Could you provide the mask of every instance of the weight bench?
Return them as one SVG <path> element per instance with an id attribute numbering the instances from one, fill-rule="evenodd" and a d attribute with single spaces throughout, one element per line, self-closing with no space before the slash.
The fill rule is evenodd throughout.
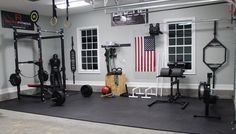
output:
<path id="1" fill-rule="evenodd" d="M 170 78 L 170 95 L 169 95 L 167 100 L 156 100 L 148 105 L 150 107 L 157 103 L 167 103 L 178 104 L 182 106 L 181 109 L 184 110 L 189 104 L 189 102 L 179 101 L 177 101 L 178 99 L 182 97 L 180 92 L 179 89 L 179 79 L 177 78 L 185 78 L 185 76 L 183 76 L 183 72 L 184 72 L 182 68 L 162 68 L 161 71 L 160 75 L 156 77 L 166 77 Z M 175 95 L 173 95 L 173 86 L 175 85 L 177 86 L 177 90 Z"/>

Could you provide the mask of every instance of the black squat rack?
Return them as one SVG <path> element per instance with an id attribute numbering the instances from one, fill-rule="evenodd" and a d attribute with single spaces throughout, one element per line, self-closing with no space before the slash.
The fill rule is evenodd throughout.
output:
<path id="1" fill-rule="evenodd" d="M 17 86 L 17 96 L 19 101 L 22 97 L 40 98 L 43 103 L 46 100 L 45 95 L 46 92 L 55 97 L 54 99 L 59 99 L 58 105 L 62 105 L 63 102 L 64 104 L 65 98 L 66 81 L 65 68 L 65 62 L 64 43 L 64 32 L 62 28 L 58 31 L 42 30 L 38 25 L 37 28 L 37 32 L 34 33 L 18 32 L 18 30 L 14 28 L 14 40 L 15 60 L 15 73 L 13 73 L 10 77 L 10 81 L 13 86 Z M 44 70 L 43 66 L 42 53 L 42 40 L 47 39 L 57 39 L 55 38 L 59 38 L 61 42 L 61 52 L 62 66 L 61 70 L 62 74 L 62 85 L 60 88 L 60 93 L 59 97 L 53 93 L 55 93 L 54 91 L 50 91 L 49 89 L 56 88 L 51 85 L 44 85 L 44 82 L 47 81 L 47 77 Z M 28 95 L 21 93 L 20 82 L 21 84 L 21 76 L 20 78 L 21 71 L 19 67 L 19 64 L 34 64 L 38 66 L 39 68 L 38 73 L 40 84 L 35 86 L 30 86 L 33 87 L 38 87 L 40 90 L 40 95 Z M 20 39 L 30 39 L 35 40 L 37 41 L 39 58 L 38 61 L 22 61 L 24 62 L 19 61 L 18 56 L 18 40 L 22 40 Z M 56 35 L 50 36 L 42 36 L 42 32 L 51 33 Z M 54 100 L 56 104 L 58 100 Z"/>

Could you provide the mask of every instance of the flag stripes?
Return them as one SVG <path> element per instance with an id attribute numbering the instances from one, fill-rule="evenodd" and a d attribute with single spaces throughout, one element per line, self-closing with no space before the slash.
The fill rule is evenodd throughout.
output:
<path id="1" fill-rule="evenodd" d="M 135 72 L 155 72 L 156 70 L 156 58 L 155 45 L 155 41 L 154 37 L 147 36 L 145 37 L 141 36 L 137 36 L 136 38 L 135 36 Z"/>

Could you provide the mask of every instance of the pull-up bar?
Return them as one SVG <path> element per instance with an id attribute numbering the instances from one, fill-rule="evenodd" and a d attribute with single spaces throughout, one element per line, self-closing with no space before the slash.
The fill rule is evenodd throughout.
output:
<path id="1" fill-rule="evenodd" d="M 17 32 L 17 31 L 14 27 L 14 38 L 19 39 L 27 38 L 37 40 L 39 36 L 39 33 L 29 33 Z"/>
<path id="2" fill-rule="evenodd" d="M 62 35 L 58 35 L 54 36 L 49 36 L 41 37 L 41 39 L 49 39 L 62 38 L 64 36 Z"/>
<path id="3" fill-rule="evenodd" d="M 54 33 L 59 34 L 63 33 L 63 29 L 58 30 L 60 31 L 47 30 L 40 30 L 41 32 L 50 33 Z"/>

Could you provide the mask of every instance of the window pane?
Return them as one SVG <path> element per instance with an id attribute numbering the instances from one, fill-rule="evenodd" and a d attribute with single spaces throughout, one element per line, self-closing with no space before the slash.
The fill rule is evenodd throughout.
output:
<path id="1" fill-rule="evenodd" d="M 82 43 L 86 43 L 86 37 L 82 37 Z"/>
<path id="2" fill-rule="evenodd" d="M 175 31 L 169 31 L 169 37 L 175 37 Z"/>
<path id="3" fill-rule="evenodd" d="M 177 55 L 177 62 L 180 62 L 181 61 L 182 63 L 183 59 L 183 55 Z"/>
<path id="4" fill-rule="evenodd" d="M 82 44 L 82 49 L 86 49 L 87 44 L 86 46 L 86 44 Z"/>
<path id="5" fill-rule="evenodd" d="M 191 55 L 185 55 L 185 61 L 191 61 Z"/>
<path id="6" fill-rule="evenodd" d="M 82 57 L 85 56 L 86 56 L 86 51 L 82 51 Z"/>
<path id="7" fill-rule="evenodd" d="M 97 51 L 95 50 L 92 51 L 92 56 L 97 56 Z"/>
<path id="8" fill-rule="evenodd" d="M 93 35 L 97 35 L 97 30 L 95 29 L 92 30 Z"/>
<path id="9" fill-rule="evenodd" d="M 87 69 L 86 64 L 82 64 L 82 69 Z"/>
<path id="10" fill-rule="evenodd" d="M 187 45 L 191 45 L 192 43 L 192 39 L 190 38 L 185 38 L 185 44 Z"/>
<path id="11" fill-rule="evenodd" d="M 169 24 L 169 30 L 174 30 L 175 28 L 175 24 Z"/>
<path id="12" fill-rule="evenodd" d="M 175 55 L 169 55 L 169 61 L 171 62 L 175 62 Z"/>
<path id="13" fill-rule="evenodd" d="M 183 29 L 183 24 L 177 24 L 177 29 Z"/>
<path id="14" fill-rule="evenodd" d="M 185 52 L 183 53 L 191 53 L 191 47 L 185 47 L 184 50 Z"/>
<path id="15" fill-rule="evenodd" d="M 192 33 L 191 35 L 191 30 L 185 30 L 185 36 L 187 37 L 191 37 Z"/>
<path id="16" fill-rule="evenodd" d="M 178 30 L 177 33 L 177 37 L 183 37 L 183 30 Z"/>
<path id="17" fill-rule="evenodd" d="M 97 43 L 93 43 L 93 49 L 97 49 Z"/>
<path id="18" fill-rule="evenodd" d="M 183 45 L 183 38 L 178 38 L 177 41 L 177 45 Z"/>
<path id="19" fill-rule="evenodd" d="M 91 56 L 91 51 L 87 51 L 87 56 Z"/>
<path id="20" fill-rule="evenodd" d="M 88 45 L 88 49 L 92 49 L 92 44 L 90 42 Z"/>
<path id="21" fill-rule="evenodd" d="M 92 70 L 92 64 L 88 64 L 88 69 L 91 70 Z"/>
<path id="22" fill-rule="evenodd" d="M 92 32 L 91 30 L 87 30 L 87 36 L 91 36 Z"/>
<path id="23" fill-rule="evenodd" d="M 191 29 L 192 25 L 190 24 L 186 25 L 183 27 L 186 29 Z"/>
<path id="24" fill-rule="evenodd" d="M 179 54 L 183 53 L 183 47 L 177 47 L 177 54 Z"/>
<path id="25" fill-rule="evenodd" d="M 175 45 L 175 39 L 169 39 L 169 45 Z"/>
<path id="26" fill-rule="evenodd" d="M 92 58 L 91 57 L 87 57 L 87 63 L 92 63 Z"/>
<path id="27" fill-rule="evenodd" d="M 93 42 L 97 42 L 97 36 L 94 36 L 93 38 Z"/>
<path id="28" fill-rule="evenodd" d="M 92 42 L 92 37 L 87 37 L 87 42 Z"/>
<path id="29" fill-rule="evenodd" d="M 93 69 L 98 69 L 98 65 L 97 64 L 93 64 Z"/>
<path id="30" fill-rule="evenodd" d="M 98 61 L 97 62 L 97 57 L 93 57 L 93 63 L 97 63 Z"/>
<path id="31" fill-rule="evenodd" d="M 82 36 L 86 36 L 86 31 L 84 30 L 81 31 Z"/>
<path id="32" fill-rule="evenodd" d="M 86 63 L 86 58 L 84 56 L 82 59 L 82 63 Z"/>
<path id="33" fill-rule="evenodd" d="M 169 47 L 169 54 L 175 54 L 175 47 Z"/>
<path id="34" fill-rule="evenodd" d="M 188 62 L 185 62 L 185 69 L 192 69 L 192 65 L 191 67 L 192 64 Z"/>

